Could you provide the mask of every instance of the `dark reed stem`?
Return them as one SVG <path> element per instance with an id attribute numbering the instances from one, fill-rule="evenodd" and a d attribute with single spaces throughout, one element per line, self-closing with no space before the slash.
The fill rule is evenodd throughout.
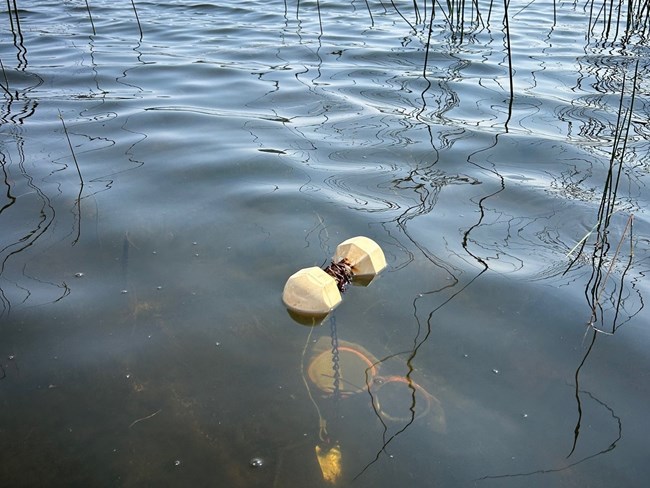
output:
<path id="1" fill-rule="evenodd" d="M 618 317 L 621 309 L 621 306 L 624 302 L 623 292 L 624 290 L 624 281 L 626 276 L 632 265 L 634 254 L 633 228 L 634 216 L 632 213 L 628 219 L 630 238 L 630 247 L 628 261 L 620 277 L 619 292 L 616 301 L 615 313 L 613 318 L 611 334 L 613 335 L 616 331 L 618 327 L 617 326 Z M 625 234 L 623 234 L 623 239 Z"/>
<path id="2" fill-rule="evenodd" d="M 613 7 L 613 0 L 609 0 L 609 14 L 607 14 L 607 0 L 605 0 L 605 13 L 606 17 L 605 38 L 608 38 L 611 26 L 612 15 Z"/>
<path id="3" fill-rule="evenodd" d="M 11 30 L 13 38 L 13 42 L 18 51 L 17 53 L 18 69 L 24 70 L 27 64 L 26 55 L 27 50 L 24 45 L 24 39 L 21 28 L 17 4 L 15 0 L 11 1 L 7 0 L 7 9 L 9 17 Z"/>
<path id="4" fill-rule="evenodd" d="M 432 10 L 432 13 L 429 18 L 427 40 L 425 47 L 425 54 L 423 72 L 423 77 L 426 82 L 426 88 L 422 92 L 421 96 L 422 102 L 422 106 L 418 114 L 418 118 L 423 113 L 426 108 L 426 100 L 425 96 L 427 92 L 431 86 L 431 82 L 427 76 L 427 72 L 429 61 L 429 55 L 433 21 L 435 17 Z"/>
<path id="5" fill-rule="evenodd" d="M 13 0 L 13 9 L 15 17 L 16 29 L 16 30 L 18 34 L 22 41 L 23 36 L 22 35 L 22 34 L 18 12 L 18 8 L 17 5 L 16 0 Z M 12 33 L 13 31 L 13 24 L 12 26 Z M 10 11 L 10 16 L 11 14 L 11 9 Z M 9 2 L 7 2 L 8 4 L 9 6 Z"/>
<path id="6" fill-rule="evenodd" d="M 320 0 L 316 0 L 317 11 L 318 15 L 319 23 L 320 33 L 321 37 L 323 34 L 323 30 L 321 13 L 320 4 Z"/>
<path id="7" fill-rule="evenodd" d="M 639 24 L 642 24 L 640 35 L 645 38 L 650 22 L 650 1 L 646 0 L 642 5 L 639 1 L 639 7 L 637 11 L 636 20 Z M 645 20 L 643 17 L 643 11 L 645 8 Z"/>
<path id="8" fill-rule="evenodd" d="M 11 4 L 9 0 L 7 0 L 7 12 L 9 16 L 10 26 L 11 31 L 14 38 L 15 39 L 16 38 L 16 34 L 15 30 Z"/>
<path id="9" fill-rule="evenodd" d="M 413 5 L 415 16 L 415 23 L 419 23 L 421 19 L 420 13 L 419 10 L 417 3 L 417 0 L 413 0 Z"/>
<path id="10" fill-rule="evenodd" d="M 566 458 L 568 459 L 575 451 L 580 434 L 581 423 L 583 414 L 582 408 L 582 404 L 580 396 L 580 372 L 592 350 L 597 336 L 597 332 L 593 331 L 592 338 L 588 348 L 584 355 L 580 364 L 576 370 L 574 375 L 575 383 L 575 388 L 574 392 L 577 404 L 578 416 L 574 430 L 574 437 L 572 447 Z"/>
<path id="11" fill-rule="evenodd" d="M 131 0 L 132 5 L 135 16 L 140 34 L 140 39 L 141 41 L 143 37 L 143 33 L 141 25 L 136 7 L 135 2 L 134 0 Z"/>
<path id="12" fill-rule="evenodd" d="M 59 117 L 62 123 L 63 128 L 72 156 L 74 162 L 79 176 L 81 189 L 83 190 L 84 182 L 75 153 L 69 136 L 65 122 L 60 111 L 59 112 Z"/>
<path id="13" fill-rule="evenodd" d="M 644 0 L 610 0 L 595 3 L 599 0 L 589 0 L 589 24 L 587 32 L 587 42 L 595 32 L 597 26 L 602 26 L 600 30 L 600 41 L 606 41 L 615 42 L 619 39 L 624 44 L 628 42 L 634 33 L 644 39 L 650 25 L 650 0 Z"/>
<path id="14" fill-rule="evenodd" d="M 595 327 L 595 323 L 597 318 L 597 311 L 600 307 L 601 298 L 608 280 L 618 257 L 629 228 L 630 234 L 630 241 L 631 245 L 630 254 L 630 260 L 633 254 L 632 233 L 633 214 L 631 214 L 627 221 L 618 244 L 607 271 L 599 286 L 595 296 L 596 300 L 592 305 L 592 314 L 589 323 L 591 327 L 598 332 L 605 332 L 600 329 Z M 619 295 L 622 293 L 623 287 L 620 287 Z M 612 329 L 615 330 L 615 321 Z M 619 303 L 620 301 L 620 295 L 619 297 Z"/>
<path id="15" fill-rule="evenodd" d="M 593 32 L 594 24 L 595 23 L 593 17 L 594 4 L 593 0 L 590 3 L 589 18 L 587 32 L 587 43 L 591 42 L 590 41 L 591 36 Z"/>
<path id="16" fill-rule="evenodd" d="M 634 9 L 633 0 L 628 0 L 628 5 L 626 21 L 626 25 L 625 29 L 626 33 L 626 37 L 632 32 L 634 24 L 634 15 L 633 13 Z"/>
<path id="17" fill-rule="evenodd" d="M 371 21 L 371 26 L 374 26 L 374 20 L 370 6 L 368 2 L 368 0 L 365 0 L 365 2 Z"/>
<path id="18" fill-rule="evenodd" d="M 454 12 L 455 22 L 454 31 L 459 34 L 459 43 L 463 44 L 464 36 L 464 23 L 463 18 L 464 4 L 464 0 L 457 0 L 454 5 Z"/>
<path id="19" fill-rule="evenodd" d="M 427 79 L 428 60 L 429 58 L 430 44 L 432 32 L 432 26 L 434 17 L 435 16 L 431 15 L 429 20 L 427 40 L 425 47 L 425 55 L 423 71 L 423 78 Z"/>
<path id="20" fill-rule="evenodd" d="M 415 27 L 411 23 L 400 11 L 395 4 L 393 0 L 390 0 L 392 5 L 394 9 L 398 14 L 410 27 L 414 32 L 416 31 Z"/>
<path id="21" fill-rule="evenodd" d="M 81 198 L 84 186 L 84 182 L 77 159 L 66 127 L 65 122 L 59 109 L 59 117 L 62 123 L 64 131 L 72 156 L 79 177 L 80 183 L 79 191 L 77 197 L 76 201 L 76 205 L 78 209 L 78 219 L 77 232 L 76 237 L 72 243 L 73 246 L 76 245 L 80 238 L 81 234 L 81 224 L 82 220 L 81 209 Z"/>
<path id="22" fill-rule="evenodd" d="M 14 98 L 9 89 L 9 84 L 7 75 L 4 66 L 1 59 L 0 60 L 0 66 L 5 81 L 4 85 L 0 83 L 0 86 L 3 90 L 9 97 L 10 99 Z"/>
<path id="23" fill-rule="evenodd" d="M 448 19 L 449 26 L 452 32 L 453 36 L 456 30 L 455 11 L 453 0 L 447 0 L 447 11 Z"/>
<path id="24" fill-rule="evenodd" d="M 88 12 L 89 19 L 92 27 L 93 35 L 96 35 L 96 31 L 90 8 L 88 0 L 85 0 L 87 12 Z"/>
<path id="25" fill-rule="evenodd" d="M 626 147 L 632 120 L 638 75 L 638 60 L 634 72 L 629 106 L 624 110 L 624 103 L 627 80 L 626 74 L 624 71 L 618 112 L 608 170 L 598 211 L 597 224 L 597 237 L 592 258 L 592 273 L 585 291 L 586 297 L 591 309 L 591 315 L 588 324 L 596 332 L 606 332 L 601 328 L 596 326 L 599 315 L 604 323 L 604 312 L 601 302 L 603 294 L 624 240 L 628 229 L 632 232 L 633 216 L 629 217 L 622 235 L 608 269 L 604 274 L 603 267 L 606 262 L 610 246 L 608 239 L 611 218 L 614 213 L 617 200 L 617 194 L 622 172 Z M 612 332 L 615 330 L 620 304 L 621 291 L 619 291 L 619 303 L 617 303 Z M 573 266 L 575 260 L 570 263 L 568 270 Z M 630 260 L 628 267 L 632 264 Z"/>
<path id="26" fill-rule="evenodd" d="M 608 175 L 603 196 L 601 202 L 599 210 L 599 220 L 604 219 L 604 227 L 607 227 L 616 202 L 618 187 L 622 170 L 624 157 L 631 124 L 636 92 L 639 62 L 637 60 L 634 73 L 632 90 L 630 98 L 630 105 L 628 109 L 624 111 L 623 106 L 625 87 L 625 76 L 623 80 L 623 86 L 619 103 L 618 117 L 610 159 Z M 614 180 L 614 169 L 616 162 L 618 158 L 618 167 L 616 173 L 616 177 Z"/>
<path id="27" fill-rule="evenodd" d="M 461 43 L 464 37 L 465 15 L 465 0 L 460 0 L 459 3 L 459 13 L 458 17 L 459 21 L 459 25 L 461 34 Z"/>
<path id="28" fill-rule="evenodd" d="M 620 22 L 623 9 L 623 1 L 625 0 L 619 0 L 617 16 L 616 23 L 616 28 L 614 36 L 614 40 L 618 38 L 619 32 Z"/>
<path id="29" fill-rule="evenodd" d="M 510 34 L 508 14 L 509 0 L 504 0 L 504 25 L 506 37 L 506 47 L 508 60 L 509 78 L 510 93 L 509 114 L 508 119 L 509 121 L 512 110 L 512 107 L 514 99 L 514 87 L 513 72 L 512 55 Z"/>
<path id="30" fill-rule="evenodd" d="M 628 0 L 626 27 L 625 36 L 628 40 L 633 32 L 637 32 L 640 37 L 645 38 L 648 27 L 650 23 L 650 0 L 643 0 L 645 1 L 638 0 L 635 5 L 635 0 Z"/>

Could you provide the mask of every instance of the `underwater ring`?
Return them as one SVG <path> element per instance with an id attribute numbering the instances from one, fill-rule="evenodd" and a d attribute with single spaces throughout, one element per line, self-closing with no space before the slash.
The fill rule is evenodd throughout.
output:
<path id="1" fill-rule="evenodd" d="M 426 415 L 431 411 L 433 396 L 417 383 L 402 376 L 389 376 L 385 377 L 377 376 L 374 380 L 371 388 L 374 407 L 384 420 L 395 422 L 409 422 L 420 418 Z M 380 396 L 385 399 L 384 403 L 380 402 Z M 421 402 L 424 402 L 423 408 Z"/>
<path id="2" fill-rule="evenodd" d="M 377 372 L 375 364 L 362 352 L 352 347 L 340 345 L 337 349 L 338 353 L 337 375 L 333 366 L 333 354 L 331 350 L 324 351 L 315 357 L 308 366 L 307 373 L 311 382 L 324 392 L 330 394 L 337 390 L 340 395 L 344 397 L 367 390 L 367 382 L 372 382 Z"/>

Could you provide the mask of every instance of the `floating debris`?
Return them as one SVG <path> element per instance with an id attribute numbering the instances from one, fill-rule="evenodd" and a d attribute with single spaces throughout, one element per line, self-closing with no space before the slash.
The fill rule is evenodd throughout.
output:
<path id="1" fill-rule="evenodd" d="M 264 463 L 264 461 L 263 459 L 258 457 L 253 457 L 249 462 L 249 466 L 253 468 L 259 468 L 263 467 Z"/>
<path id="2" fill-rule="evenodd" d="M 137 419 L 130 424 L 129 427 L 130 428 L 131 428 L 138 423 L 151 418 L 155 416 L 163 410 L 161 409 L 160 409 L 155 412 L 147 416 Z M 180 464 L 180 461 L 176 461 L 179 463 L 176 465 Z"/>

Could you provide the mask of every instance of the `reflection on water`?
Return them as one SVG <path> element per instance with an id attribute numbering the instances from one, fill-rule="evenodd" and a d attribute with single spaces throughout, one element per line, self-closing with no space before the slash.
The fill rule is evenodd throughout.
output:
<path id="1" fill-rule="evenodd" d="M 469 486 L 634 486 L 648 477 L 645 408 L 650 392 L 642 374 L 648 367 L 645 299 L 648 250 L 647 14 L 634 2 L 614 9 L 549 2 L 433 11 L 431 4 L 287 3 L 268 6 L 254 0 L 214 5 L 91 2 L 71 9 L 49 1 L 26 9 L 8 1 L 1 54 L 0 163 L 0 371 L 3 480 L 16 484 L 118 485 L 339 486 Z M 297 268 L 326 265 L 340 241 L 363 234 L 382 244 L 390 268 L 366 288 L 350 287 L 341 306 L 320 325 L 305 327 L 292 321 L 279 299 L 285 279 Z"/>

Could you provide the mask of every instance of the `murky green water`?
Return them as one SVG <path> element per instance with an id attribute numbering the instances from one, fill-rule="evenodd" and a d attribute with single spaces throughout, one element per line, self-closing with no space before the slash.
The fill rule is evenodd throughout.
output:
<path id="1" fill-rule="evenodd" d="M 316 2 L 136 2 L 137 19 L 131 2 L 18 2 L 2 6 L 0 44 L 3 96 L 0 112 L 0 453 L 0 479 L 9 486 L 328 486 L 315 451 L 341 450 L 338 486 L 541 486 L 641 486 L 647 479 L 650 320 L 646 309 L 649 263 L 648 44 L 643 31 L 626 40 L 621 29 L 607 34 L 590 5 L 556 4 L 546 1 L 509 3 L 509 31 L 513 72 L 512 99 L 502 5 L 479 4 L 481 21 L 472 29 L 468 4 L 464 36 L 453 36 L 438 5 L 429 40 L 430 3 L 394 2 L 320 2 L 320 19 Z M 389 267 L 367 287 L 352 286 L 335 312 L 314 329 L 294 323 L 279 299 L 287 277 L 302 267 L 328 265 L 338 242 L 363 234 L 382 245 Z M 334 343 L 332 375 L 352 357 L 372 357 L 367 385 L 350 384 L 342 396 L 321 391 L 308 375 L 309 362 L 323 352 Z"/>

